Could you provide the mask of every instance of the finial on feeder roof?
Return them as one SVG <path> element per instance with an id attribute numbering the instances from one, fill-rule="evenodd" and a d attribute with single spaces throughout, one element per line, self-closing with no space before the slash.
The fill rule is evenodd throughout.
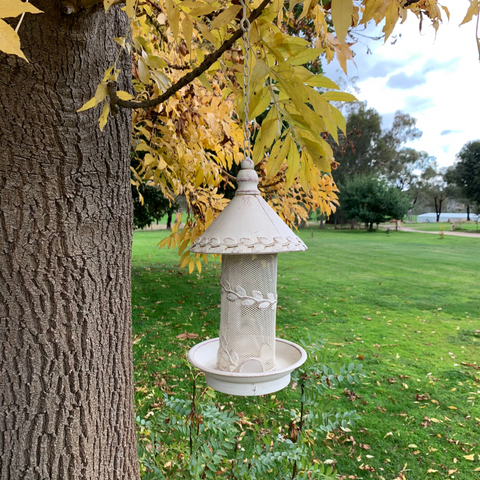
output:
<path id="1" fill-rule="evenodd" d="M 237 176 L 238 187 L 234 197 L 226 207 L 202 235 L 193 242 L 190 252 L 194 253 L 229 254 L 276 253 L 292 251 L 302 251 L 308 249 L 303 242 L 284 222 L 261 196 L 258 187 L 258 176 L 254 169 L 254 162 L 249 158 L 245 158 L 241 163 L 242 168 Z"/>

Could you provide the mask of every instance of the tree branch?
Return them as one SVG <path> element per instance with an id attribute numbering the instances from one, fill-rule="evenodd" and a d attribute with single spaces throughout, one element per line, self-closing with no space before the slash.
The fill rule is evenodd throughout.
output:
<path id="1" fill-rule="evenodd" d="M 258 188 L 261 189 L 266 190 L 264 189 L 270 188 L 279 184 L 283 182 L 284 182 L 284 178 L 282 174 L 282 177 L 278 180 L 272 183 L 265 185 L 259 185 Z"/>
<path id="2" fill-rule="evenodd" d="M 222 172 L 226 177 L 235 182 L 237 181 L 237 178 L 222 168 L 221 169 Z"/>
<path id="3" fill-rule="evenodd" d="M 201 75 L 219 59 L 221 55 L 231 48 L 238 39 L 242 37 L 243 31 L 240 26 L 231 37 L 223 43 L 218 50 L 206 56 L 204 60 L 200 65 L 190 72 L 182 77 L 178 82 L 173 85 L 157 98 L 141 102 L 121 100 L 116 94 L 116 88 L 115 84 L 109 84 L 108 93 L 110 98 L 110 102 L 113 107 L 119 106 L 125 108 L 136 109 L 140 108 L 147 109 L 157 106 L 163 103 L 181 89 L 186 86 Z M 251 14 L 248 20 L 253 23 L 261 14 L 271 0 L 264 0 Z"/>

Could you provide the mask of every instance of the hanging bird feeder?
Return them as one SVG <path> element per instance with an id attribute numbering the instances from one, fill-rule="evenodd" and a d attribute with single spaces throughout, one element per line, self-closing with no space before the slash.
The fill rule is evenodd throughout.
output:
<path id="1" fill-rule="evenodd" d="M 189 351 L 188 359 L 192 365 L 204 372 L 207 384 L 215 390 L 229 394 L 247 396 L 268 394 L 286 387 L 290 381 L 290 373 L 305 362 L 306 354 L 303 348 L 291 342 L 275 337 L 277 298 L 276 288 L 277 278 L 277 253 L 306 250 L 306 246 L 281 219 L 261 196 L 257 187 L 258 177 L 252 160 L 248 120 L 250 91 L 249 82 L 249 33 L 250 27 L 245 2 L 241 0 L 243 11 L 241 25 L 245 50 L 243 81 L 243 90 L 245 101 L 244 143 L 243 147 L 245 158 L 241 164 L 242 168 L 237 176 L 238 187 L 234 198 L 203 234 L 195 241 L 190 249 L 191 253 L 222 254 L 221 293 L 221 316 L 219 337 L 198 344 Z"/>
<path id="2" fill-rule="evenodd" d="M 261 196 L 257 187 L 258 177 L 249 158 L 241 163 L 242 168 L 237 177 L 238 187 L 234 198 L 205 232 L 195 241 L 190 249 L 192 253 L 222 254 L 221 293 L 221 316 L 219 338 L 208 340 L 193 347 L 187 355 L 190 363 L 205 373 L 207 384 L 216 390 L 226 393 L 245 396 L 266 394 L 285 388 L 290 380 L 290 373 L 305 362 L 306 354 L 303 348 L 291 342 L 275 337 L 277 298 L 276 288 L 277 280 L 277 254 L 282 252 L 301 251 L 306 250 L 306 246 L 280 218 Z"/>

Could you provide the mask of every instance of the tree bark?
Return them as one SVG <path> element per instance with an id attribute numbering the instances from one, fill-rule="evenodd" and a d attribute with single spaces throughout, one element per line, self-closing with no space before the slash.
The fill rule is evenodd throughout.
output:
<path id="1" fill-rule="evenodd" d="M 443 199 L 439 197 L 435 197 L 434 199 L 435 205 L 436 218 L 436 222 L 439 222 L 442 208 Z"/>
<path id="2" fill-rule="evenodd" d="M 132 205 L 129 179 L 131 118 L 129 112 L 120 112 L 117 118 L 110 118 L 102 134 L 98 127 L 99 107 L 80 114 L 76 110 L 91 98 L 106 69 L 114 63 L 119 48 L 112 38 L 126 35 L 127 21 L 119 7 L 112 7 L 106 16 L 101 5 L 71 16 L 62 15 L 60 1 L 33 0 L 34 5 L 46 13 L 26 16 L 19 31 L 23 50 L 30 63 L 13 56 L 0 55 L 0 270 L 0 480 L 130 480 L 139 478 L 133 405 L 133 368 L 131 348 L 130 267 L 132 224 Z M 130 89 L 131 60 L 123 56 L 117 65 L 123 72 L 119 81 L 123 90 Z"/>

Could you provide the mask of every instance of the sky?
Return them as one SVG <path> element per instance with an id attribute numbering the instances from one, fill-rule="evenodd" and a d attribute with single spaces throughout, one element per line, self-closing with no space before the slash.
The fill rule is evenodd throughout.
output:
<path id="1" fill-rule="evenodd" d="M 355 94 L 359 100 L 366 101 L 368 107 L 376 109 L 383 117 L 383 126 L 386 130 L 391 126 L 395 111 L 400 110 L 417 119 L 417 126 L 423 133 L 422 138 L 407 145 L 437 158 L 440 168 L 454 164 L 455 156 L 466 142 L 480 139 L 480 63 L 475 37 L 475 20 L 460 27 L 469 4 L 468 0 L 440 0 L 450 11 L 450 22 L 443 14 L 444 21 L 436 33 L 425 18 L 421 34 L 417 18 L 410 12 L 405 23 L 397 26 L 385 44 L 383 40 L 371 41 L 359 35 L 359 42 L 353 47 L 356 66 L 349 62 L 347 76 L 343 73 L 335 59 L 323 68 L 328 77 L 341 83 L 344 88 L 356 77 L 356 86 L 361 90 Z M 382 24 L 375 28 L 374 24 L 365 30 L 358 29 L 359 34 L 372 36 L 381 35 Z"/>

